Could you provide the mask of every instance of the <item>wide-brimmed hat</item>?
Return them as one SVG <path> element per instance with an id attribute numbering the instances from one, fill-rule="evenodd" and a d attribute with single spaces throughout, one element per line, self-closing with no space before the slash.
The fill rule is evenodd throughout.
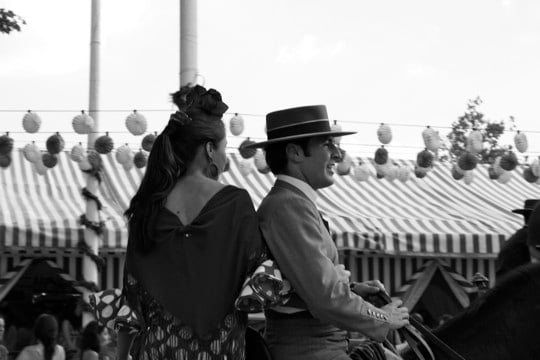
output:
<path id="1" fill-rule="evenodd" d="M 532 211 L 528 220 L 528 233 L 527 244 L 536 247 L 537 251 L 540 251 L 540 205 L 537 205 Z"/>
<path id="2" fill-rule="evenodd" d="M 526 199 L 524 202 L 524 207 L 521 209 L 516 209 L 512 210 L 512 212 L 524 215 L 527 214 L 527 215 L 531 213 L 539 202 L 540 202 L 540 199 Z"/>
<path id="3" fill-rule="evenodd" d="M 322 105 L 312 105 L 292 108 L 271 112 L 266 115 L 266 123 L 267 141 L 254 143 L 243 146 L 243 148 L 263 148 L 271 144 L 301 138 L 326 135 L 331 136 L 342 136 L 357 133 L 349 131 L 336 131 L 331 129 L 330 121 L 327 114 L 326 106 Z"/>

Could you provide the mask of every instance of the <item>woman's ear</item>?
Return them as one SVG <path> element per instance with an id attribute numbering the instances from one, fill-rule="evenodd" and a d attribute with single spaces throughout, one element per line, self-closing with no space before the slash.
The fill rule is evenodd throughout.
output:
<path id="1" fill-rule="evenodd" d="M 214 144 L 210 141 L 209 141 L 205 143 L 205 150 L 207 157 L 209 160 L 213 160 L 213 158 L 215 150 Z"/>

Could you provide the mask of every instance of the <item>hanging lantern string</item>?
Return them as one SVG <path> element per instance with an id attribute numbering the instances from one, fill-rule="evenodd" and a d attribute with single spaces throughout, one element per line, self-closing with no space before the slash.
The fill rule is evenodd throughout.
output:
<path id="1" fill-rule="evenodd" d="M 84 198 L 88 201 L 88 200 L 92 200 L 96 203 L 98 211 L 101 211 L 102 207 L 102 204 L 98 197 L 94 194 L 89 191 L 85 186 L 82 190 L 82 194 Z"/>

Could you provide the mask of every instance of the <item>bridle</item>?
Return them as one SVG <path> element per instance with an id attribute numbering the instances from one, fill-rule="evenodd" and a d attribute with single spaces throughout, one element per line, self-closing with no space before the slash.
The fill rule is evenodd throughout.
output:
<path id="1" fill-rule="evenodd" d="M 451 348 L 426 327 L 418 320 L 413 317 L 409 317 L 410 325 L 407 325 L 397 330 L 401 337 L 406 340 L 412 350 L 420 360 L 436 360 L 429 346 L 422 337 L 419 336 L 411 329 L 414 328 L 420 332 L 425 338 L 429 340 L 438 348 L 452 359 L 455 360 L 465 360 L 461 355 Z M 385 304 L 392 302 L 392 300 L 388 294 L 382 290 L 373 295 L 378 298 Z M 424 353 L 421 352 L 423 348 Z M 425 353 L 428 357 L 426 359 Z"/>

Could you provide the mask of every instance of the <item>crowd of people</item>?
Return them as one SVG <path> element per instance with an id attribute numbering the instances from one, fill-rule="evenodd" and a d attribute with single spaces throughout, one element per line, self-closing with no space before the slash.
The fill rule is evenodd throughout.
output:
<path id="1" fill-rule="evenodd" d="M 339 263 L 337 247 L 332 239 L 327 223 L 317 207 L 317 190 L 332 186 L 335 166 L 343 156 L 336 139 L 355 132 L 332 130 L 326 108 L 322 105 L 296 107 L 268 113 L 266 117 L 267 140 L 247 145 L 245 149 L 264 149 L 267 165 L 276 177 L 274 185 L 256 211 L 248 191 L 217 181 L 227 164 L 225 125 L 221 118 L 228 108 L 218 91 L 197 85 L 183 87 L 171 97 L 178 108 L 154 142 L 143 179 L 126 212 L 129 232 L 122 297 L 124 304 L 134 313 L 130 321 L 118 322 L 116 352 L 107 352 L 110 343 L 103 325 L 96 321 L 86 324 L 77 341 L 76 359 L 165 359 L 236 360 L 264 357 L 275 360 L 330 359 L 337 360 L 354 358 L 346 334 L 358 332 L 375 345 L 384 341 L 390 332 L 409 325 L 409 311 L 398 299 L 378 307 L 364 300 L 370 295 L 386 290 L 378 279 L 360 283 L 350 281 L 350 273 Z M 271 260 L 290 285 L 286 300 L 266 306 L 264 340 L 258 342 L 259 349 L 246 342 L 247 313 L 238 308 L 236 301 L 247 278 L 266 260 Z M 37 342 L 21 351 L 16 360 L 39 359 L 66 359 L 67 352 L 57 343 L 58 325 L 54 317 L 44 314 L 36 320 L 34 335 Z M 539 251 L 538 244 L 527 239 L 525 243 L 530 257 Z M 379 347 L 372 351 L 388 358 L 398 358 L 385 348 Z M 529 239 L 538 235 L 538 229 L 529 223 L 526 233 Z M 523 214 L 534 212 L 531 203 L 526 203 Z M 0 360 L 7 356 L 0 346 Z M 4 320 L 0 316 L 0 335 Z"/>

